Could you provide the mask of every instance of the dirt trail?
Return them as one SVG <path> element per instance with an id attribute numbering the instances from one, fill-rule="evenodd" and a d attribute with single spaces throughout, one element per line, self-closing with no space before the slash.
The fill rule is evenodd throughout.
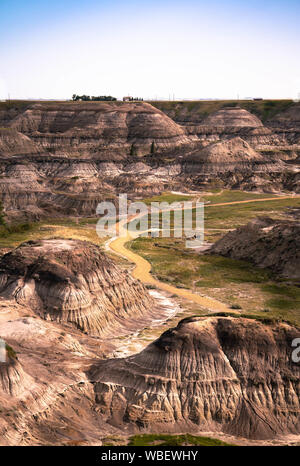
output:
<path id="1" fill-rule="evenodd" d="M 209 204 L 205 204 L 205 208 L 208 207 L 213 207 L 229 205 L 240 204 L 255 202 L 259 202 L 270 201 L 295 198 L 300 197 L 296 195 L 290 195 L 288 196 L 281 196 L 269 198 L 257 199 L 242 200 L 238 201 L 234 201 L 219 203 Z"/>
<path id="2" fill-rule="evenodd" d="M 175 287 L 175 286 L 162 282 L 154 278 L 151 274 L 151 264 L 144 258 L 126 248 L 125 244 L 135 238 L 126 228 L 127 221 L 121 220 L 117 227 L 122 236 L 119 236 L 108 243 L 109 248 L 114 252 L 124 257 L 135 264 L 135 267 L 132 274 L 135 277 L 145 284 L 152 285 L 159 289 L 184 298 L 195 303 L 212 312 L 221 311 L 229 311 L 233 312 L 228 305 L 212 298 L 196 294 L 189 290 Z M 205 205 L 205 208 L 244 203 L 253 202 L 271 201 L 281 199 L 292 198 L 296 196 L 279 196 L 281 197 L 259 199 L 255 199 L 239 201 L 234 201 L 222 203 Z M 138 218 L 137 214 L 134 218 Z"/>

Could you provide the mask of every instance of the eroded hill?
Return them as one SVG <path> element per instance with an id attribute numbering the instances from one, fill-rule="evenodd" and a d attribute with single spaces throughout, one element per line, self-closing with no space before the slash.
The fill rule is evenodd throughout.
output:
<path id="1" fill-rule="evenodd" d="M 46 102 L 8 107 L 0 111 L 0 117 L 3 128 L 0 133 L 0 191 L 7 218 L 14 221 L 22 219 L 33 220 L 49 216 L 93 216 L 99 202 L 105 199 L 114 200 L 118 193 L 125 192 L 131 197 L 158 194 L 165 190 L 206 189 L 210 186 L 274 192 L 282 191 L 299 192 L 299 134 L 298 104 L 282 105 L 263 122 L 258 115 L 238 105 L 232 106 L 220 103 L 198 118 L 192 108 L 185 106 L 189 121 L 182 121 L 168 111 L 169 116 L 148 103 L 140 102 L 122 103 Z M 22 174 L 26 172 L 26 184 Z"/>
<path id="2" fill-rule="evenodd" d="M 221 255 L 235 259 L 244 260 L 251 262 L 260 267 L 264 267 L 269 268 L 280 276 L 291 279 L 300 284 L 300 224 L 298 220 L 275 220 L 268 217 L 259 217 L 239 228 L 228 233 L 213 245 L 208 253 Z"/>
<path id="3" fill-rule="evenodd" d="M 178 326 L 167 331 L 157 340 L 140 353 L 127 358 L 111 361 L 104 361 L 95 366 L 91 373 L 91 379 L 95 387 L 96 402 L 107 421 L 114 425 L 129 424 L 136 427 L 166 432 L 201 430 L 216 432 L 222 431 L 233 435 L 256 439 L 274 438 L 278 435 L 299 432 L 299 365 L 293 364 L 291 357 L 292 349 L 291 344 L 293 339 L 299 336 L 299 330 L 287 324 L 264 324 L 250 319 L 222 317 L 195 317 L 182 320 Z"/>

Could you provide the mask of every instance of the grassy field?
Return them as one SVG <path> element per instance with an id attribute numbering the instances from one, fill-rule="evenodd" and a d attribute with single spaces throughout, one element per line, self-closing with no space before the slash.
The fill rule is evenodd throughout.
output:
<path id="1" fill-rule="evenodd" d="M 274 194 L 258 193 L 247 192 L 238 190 L 225 190 L 218 189 L 213 192 L 203 196 L 200 196 L 200 200 L 202 200 L 205 202 L 209 202 L 210 204 L 214 204 L 228 202 L 234 202 L 250 200 L 269 198 L 275 198 L 280 196 Z"/>
<path id="2" fill-rule="evenodd" d="M 280 318 L 300 323 L 300 288 L 283 281 L 277 281 L 270 271 L 257 268 L 248 263 L 221 257 L 200 255 L 185 247 L 185 239 L 177 238 L 147 238 L 141 237 L 132 242 L 130 246 L 135 252 L 144 257 L 151 263 L 153 273 L 159 280 L 170 283 L 178 287 L 188 288 L 198 293 L 215 298 L 234 307 L 241 307 L 243 312 L 254 313 L 264 316 Z M 246 223 L 251 219 L 260 215 L 268 215 L 278 218 L 284 218 L 289 207 L 300 207 L 300 198 L 284 199 L 278 199 L 270 201 L 263 201 L 232 205 L 216 206 L 211 205 L 205 208 L 205 240 L 214 241 L 225 234 L 229 230 Z M 87 240 L 99 245 L 104 242 L 106 238 L 99 238 L 95 229 L 96 218 L 78 219 L 54 219 L 36 223 L 19 225 L 9 233 L 1 227 L 0 234 L 0 247 L 5 248 L 15 247 L 27 240 L 60 237 Z M 218 191 L 204 197 L 211 200 L 212 204 L 218 202 L 228 202 L 248 199 L 248 194 L 253 199 L 254 193 L 243 193 L 239 191 Z M 164 195 L 147 199 L 170 202 L 181 199 L 181 195 L 174 195 L 170 193 L 164 193 Z M 117 258 L 120 264 L 129 266 L 123 258 Z M 198 310 L 193 307 L 193 311 Z"/>
<path id="3" fill-rule="evenodd" d="M 169 203 L 187 201 L 192 199 L 192 196 L 180 194 L 175 194 L 170 192 L 166 192 L 162 194 L 161 195 L 143 199 L 143 201 L 146 205 L 150 205 L 153 202 L 165 202 Z"/>
<path id="4" fill-rule="evenodd" d="M 216 228 L 220 227 L 225 228 L 235 228 L 248 222 L 249 220 L 258 216 L 267 215 L 276 218 L 282 218 L 289 207 L 300 207 L 300 197 L 297 198 L 272 200 L 273 201 L 262 201 L 255 203 L 255 202 L 243 204 L 235 204 L 224 206 L 212 206 L 205 209 L 205 220 L 206 228 Z"/>
<path id="5" fill-rule="evenodd" d="M 283 281 L 277 281 L 270 270 L 257 268 L 245 261 L 239 261 L 219 256 L 200 255 L 185 247 L 184 241 L 180 239 L 157 238 L 153 239 L 143 238 L 138 238 L 131 243 L 131 249 L 141 255 L 151 263 L 153 273 L 159 280 L 170 283 L 177 287 L 189 288 L 195 292 L 215 298 L 232 306 L 237 306 L 244 311 L 257 313 L 291 321 L 300 324 L 300 288 Z"/>
<path id="6" fill-rule="evenodd" d="M 160 280 L 170 283 L 178 287 L 188 288 L 201 294 L 215 298 L 234 307 L 241 308 L 242 312 L 288 320 L 295 323 L 300 324 L 300 288 L 286 281 L 277 279 L 270 270 L 257 268 L 247 262 L 234 260 L 218 256 L 200 255 L 185 247 L 185 241 L 181 238 L 151 238 L 139 237 L 130 244 L 131 249 L 151 262 L 153 275 Z M 219 207 L 206 207 L 205 212 L 205 239 L 213 241 L 224 235 L 226 231 L 246 223 L 259 215 L 269 215 L 275 218 L 285 218 L 287 209 L 291 207 L 300 207 L 300 198 L 293 199 L 281 199 L 269 201 L 260 201 L 255 203 L 231 205 Z M 231 194 L 237 196 L 231 193 L 224 193 L 227 199 L 232 200 Z"/>
<path id="7" fill-rule="evenodd" d="M 228 446 L 232 445 L 220 440 L 207 437 L 197 436 L 189 434 L 174 435 L 164 434 L 143 434 L 141 435 L 135 435 L 128 438 L 129 439 L 118 437 L 107 437 L 102 440 L 104 446 L 115 446 L 119 445 L 136 446 L 180 446 L 184 445 L 191 446 Z"/>
<path id="8" fill-rule="evenodd" d="M 128 446 L 149 446 L 153 445 L 166 446 L 179 446 L 183 445 L 208 446 L 229 446 L 229 444 L 217 439 L 213 439 L 208 437 L 194 436 L 189 434 L 181 435 L 152 434 L 146 434 L 142 435 L 136 435 L 131 437 Z"/>
<path id="9" fill-rule="evenodd" d="M 54 219 L 50 219 L 46 222 L 26 223 L 17 225 L 13 225 L 10 231 L 7 231 L 4 227 L 0 227 L 0 248 L 10 248 L 18 246 L 21 242 L 32 240 L 58 237 L 65 238 L 71 238 L 90 241 L 96 244 L 100 244 L 105 241 L 105 238 L 99 238 L 96 232 L 94 223 L 96 223 L 96 219 L 82 219 L 78 221 L 67 219 Z"/>
<path id="10" fill-rule="evenodd" d="M 249 193 L 245 193 L 238 191 L 226 191 L 220 194 L 216 193 L 204 196 L 204 201 L 211 200 L 210 204 L 204 208 L 205 241 L 214 242 L 231 229 L 234 229 L 245 224 L 252 219 L 261 216 L 270 216 L 273 218 L 286 218 L 286 214 L 289 208 L 300 208 L 300 197 L 285 199 L 275 196 L 276 200 L 266 201 L 259 200 L 268 197 L 272 198 L 274 196 Z M 249 200 L 254 200 L 257 198 L 260 202 L 251 202 L 243 204 L 233 204 L 218 206 L 213 205 L 224 202 L 233 202 Z M 171 210 L 170 221 L 171 230 L 173 227 L 173 213 Z M 150 216 L 148 216 L 148 221 L 150 226 Z M 160 228 L 162 224 L 160 220 Z"/>
<path id="11" fill-rule="evenodd" d="M 201 195 L 201 193 L 196 194 L 192 195 L 186 194 L 177 194 L 170 192 L 165 192 L 160 195 L 155 196 L 143 199 L 143 202 L 149 206 L 152 202 L 166 202 L 171 203 L 176 202 L 189 201 L 193 199 L 197 199 L 206 203 L 212 204 L 228 202 L 235 202 L 247 200 L 251 200 L 269 198 L 280 198 L 279 196 L 274 194 L 244 192 L 244 191 L 223 189 L 219 188 L 211 191 L 212 192 Z"/>

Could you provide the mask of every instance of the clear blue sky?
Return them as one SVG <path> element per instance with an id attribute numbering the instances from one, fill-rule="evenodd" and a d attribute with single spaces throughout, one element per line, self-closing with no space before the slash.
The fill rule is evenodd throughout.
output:
<path id="1" fill-rule="evenodd" d="M 268 98 L 296 98 L 300 90 L 300 0 L 213 0 L 207 1 L 197 0 L 122 0 L 51 0 L 0 0 L 0 98 L 6 98 L 9 92 L 11 98 L 70 98 L 73 93 L 98 95 L 109 94 L 119 97 L 129 94 L 146 98 L 205 98 L 229 98 L 257 96 Z"/>

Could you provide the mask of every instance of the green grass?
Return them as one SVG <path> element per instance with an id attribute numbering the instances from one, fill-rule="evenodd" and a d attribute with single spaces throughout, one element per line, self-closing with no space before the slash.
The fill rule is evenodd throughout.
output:
<path id="1" fill-rule="evenodd" d="M 168 192 L 166 192 L 162 194 L 161 195 L 143 199 L 143 201 L 146 205 L 150 205 L 153 202 L 165 202 L 169 203 L 187 201 L 192 199 L 192 197 L 187 194 L 188 195 L 183 195 L 175 194 Z"/>
<path id="2" fill-rule="evenodd" d="M 6 238 L 10 237 L 15 234 L 22 234 L 29 231 L 33 229 L 34 227 L 32 223 L 25 222 L 25 223 L 14 224 L 7 226 L 9 225 L 1 226 L 0 229 L 0 238 Z"/>
<path id="3" fill-rule="evenodd" d="M 154 445 L 165 446 L 180 446 L 184 445 L 203 446 L 229 446 L 231 445 L 220 440 L 208 437 L 196 436 L 189 434 L 174 435 L 160 434 L 144 434 L 142 435 L 135 435 L 130 437 L 129 441 L 128 446 L 150 446 Z"/>
<path id="4" fill-rule="evenodd" d="M 232 259 L 219 256 L 205 256 L 196 254 L 191 250 L 185 248 L 185 243 L 181 239 L 165 238 L 150 239 L 139 237 L 131 243 L 131 249 L 146 258 L 152 265 L 153 273 L 165 281 L 171 281 L 176 285 L 182 285 L 187 287 L 191 287 L 193 282 L 197 288 L 203 287 L 220 288 L 227 282 L 236 283 L 265 283 L 271 277 L 271 272 L 264 269 L 258 269 L 247 262 L 243 261 L 237 261 Z"/>
<path id="5" fill-rule="evenodd" d="M 5 346 L 7 353 L 8 357 L 12 359 L 17 359 L 17 355 L 13 348 L 7 344 L 5 344 Z"/>
<path id="6" fill-rule="evenodd" d="M 290 207 L 300 207 L 300 198 L 291 198 L 289 199 L 279 199 L 268 201 L 262 201 L 255 203 L 236 204 L 224 206 L 209 207 L 205 208 L 205 228 L 235 228 L 244 224 L 255 217 L 265 215 L 269 215 L 275 218 L 280 218 L 285 211 Z"/>
<path id="7" fill-rule="evenodd" d="M 225 107 L 230 107 L 239 106 L 254 114 L 264 122 L 279 113 L 286 110 L 296 104 L 291 100 L 264 100 L 260 101 L 238 100 L 217 100 L 215 101 L 150 101 L 151 105 L 163 111 L 169 116 L 177 121 L 185 121 L 188 119 L 195 122 L 200 122 L 209 115 Z"/>
<path id="8" fill-rule="evenodd" d="M 58 237 L 79 239 L 94 242 L 92 243 L 99 244 L 105 241 L 105 238 L 99 238 L 94 225 L 98 220 L 94 218 L 82 218 L 77 221 L 67 218 L 63 219 L 49 219 L 46 221 L 30 223 L 23 223 L 11 225 L 7 227 L 0 226 L 0 247 L 4 248 L 15 247 L 21 243 L 26 241 Z"/>
<path id="9" fill-rule="evenodd" d="M 185 243 L 182 239 L 166 238 L 144 238 L 140 237 L 130 243 L 131 249 L 147 259 L 151 264 L 153 274 L 161 281 L 173 284 L 177 287 L 182 287 L 191 289 L 195 292 L 215 298 L 226 303 L 233 308 L 241 308 L 245 312 L 265 316 L 268 308 L 268 318 L 284 319 L 296 324 L 300 324 L 300 288 L 283 280 L 279 281 L 273 274 L 271 270 L 258 268 L 246 261 L 240 261 L 220 256 L 200 255 L 185 247 Z"/>
<path id="10" fill-rule="evenodd" d="M 269 198 L 274 198 L 279 197 L 272 194 L 260 193 L 255 193 L 247 192 L 236 190 L 217 190 L 218 192 L 214 194 L 210 195 L 206 195 L 201 197 L 205 202 L 209 202 L 211 204 L 221 203 L 228 202 L 236 202 L 240 201 L 260 199 Z"/>
<path id="11" fill-rule="evenodd" d="M 300 197 L 284 199 L 278 198 L 272 200 L 246 203 L 242 204 L 232 204 L 220 206 L 209 205 L 204 207 L 204 217 L 205 241 L 214 242 L 224 235 L 228 230 L 237 228 L 247 223 L 251 220 L 259 216 L 268 216 L 279 219 L 286 218 L 286 211 L 290 208 L 300 207 Z M 231 194 L 226 192 L 225 195 L 228 200 L 223 202 L 230 202 L 229 199 L 236 200 L 236 196 L 243 197 L 249 194 L 245 192 L 243 196 L 239 193 L 231 192 Z M 170 211 L 170 221 L 171 235 L 173 235 L 172 230 L 174 226 L 174 211 Z M 213 197 L 214 203 L 217 203 L 217 196 Z M 161 213 L 159 227 L 162 228 Z M 150 215 L 148 215 L 148 224 L 150 228 Z M 195 217 L 195 209 L 193 214 Z M 239 200 L 245 200 L 243 198 Z"/>
<path id="12" fill-rule="evenodd" d="M 286 212 L 288 208 L 300 207 L 300 197 L 283 199 L 274 195 L 274 200 L 245 203 L 243 204 L 233 204 L 218 206 L 214 206 L 213 204 L 243 200 L 262 199 L 268 197 L 272 198 L 273 195 L 264 194 L 246 193 L 238 191 L 226 191 L 219 195 L 217 194 L 208 196 L 204 196 L 205 200 L 210 200 L 211 204 L 204 207 L 205 228 L 206 232 L 210 229 L 233 229 L 245 224 L 252 219 L 261 216 L 267 215 L 276 218 L 281 218 L 286 217 Z M 173 220 L 174 212 L 171 210 L 171 228 L 173 228 Z"/>
<path id="13" fill-rule="evenodd" d="M 239 313 L 234 312 L 219 312 L 206 314 L 202 314 L 201 317 L 216 317 L 214 316 L 222 317 L 241 318 L 245 318 L 259 321 L 267 325 L 272 325 L 281 322 L 290 322 L 283 318 L 276 316 L 271 316 L 267 315 L 265 310 L 263 310 L 259 313 L 247 313 L 243 312 Z M 189 318 L 191 318 L 195 316 L 189 316 Z M 198 317 L 197 314 L 195 317 Z"/>

